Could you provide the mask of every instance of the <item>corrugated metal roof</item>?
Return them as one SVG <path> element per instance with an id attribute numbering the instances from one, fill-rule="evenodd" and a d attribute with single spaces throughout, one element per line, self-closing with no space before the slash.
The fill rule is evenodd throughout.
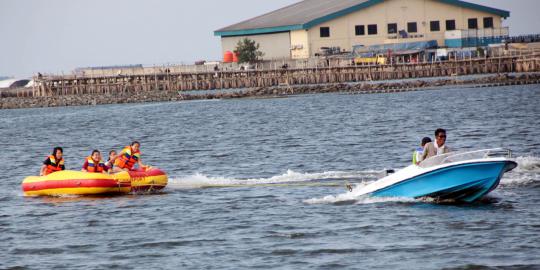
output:
<path id="1" fill-rule="evenodd" d="M 215 35 L 220 36 L 228 36 L 258 34 L 281 32 L 295 30 L 308 29 L 316 25 L 380 3 L 386 0 L 305 0 L 271 12 L 215 31 Z M 444 3 L 461 6 L 467 8 L 479 10 L 498 15 L 505 18 L 510 16 L 510 12 L 506 11 L 457 0 L 436 0 Z"/>
<path id="2" fill-rule="evenodd" d="M 229 31 L 251 29 L 276 27 L 294 25 L 302 25 L 316 19 L 342 10 L 369 1 L 369 0 L 337 0 L 332 1 L 324 0 L 305 0 L 257 17 L 229 26 L 216 31 Z"/>

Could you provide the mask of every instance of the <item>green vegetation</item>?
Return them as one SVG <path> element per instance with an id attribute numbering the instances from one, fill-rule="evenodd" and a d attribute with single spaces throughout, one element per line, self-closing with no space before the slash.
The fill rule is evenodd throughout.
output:
<path id="1" fill-rule="evenodd" d="M 235 52 L 238 56 L 239 63 L 252 63 L 257 61 L 261 59 L 260 58 L 264 56 L 264 53 L 259 50 L 260 45 L 253 40 L 247 39 L 249 38 L 244 38 L 238 42 L 236 47 Z"/>

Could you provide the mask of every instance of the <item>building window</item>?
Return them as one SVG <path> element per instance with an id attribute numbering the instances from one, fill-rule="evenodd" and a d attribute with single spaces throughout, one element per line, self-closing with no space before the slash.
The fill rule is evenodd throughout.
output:
<path id="1" fill-rule="evenodd" d="M 447 20 L 446 23 L 446 29 L 447 31 L 451 31 L 456 30 L 456 24 L 455 20 Z"/>
<path id="2" fill-rule="evenodd" d="M 472 19 L 468 19 L 468 29 L 478 29 L 478 20 L 475 18 L 470 18 Z"/>
<path id="3" fill-rule="evenodd" d="M 377 35 L 378 33 L 377 25 L 375 24 L 371 25 L 368 25 L 368 35 Z"/>
<path id="4" fill-rule="evenodd" d="M 396 34 L 397 32 L 397 23 L 392 23 L 388 24 L 388 34 Z"/>
<path id="5" fill-rule="evenodd" d="M 355 28 L 355 32 L 356 36 L 361 36 L 365 35 L 365 25 L 356 25 Z"/>
<path id="6" fill-rule="evenodd" d="M 430 24 L 430 31 L 432 32 L 436 32 L 440 31 L 440 22 L 438 21 L 431 21 Z"/>
<path id="7" fill-rule="evenodd" d="M 407 25 L 407 29 L 409 30 L 406 30 L 410 33 L 417 33 L 417 23 L 415 22 L 409 22 Z"/>
<path id="8" fill-rule="evenodd" d="M 320 37 L 322 38 L 326 37 L 330 37 L 330 28 L 328 27 L 320 27 Z"/>
<path id="9" fill-rule="evenodd" d="M 492 28 L 494 27 L 493 22 L 493 17 L 486 17 L 483 19 L 484 27 L 485 28 Z"/>

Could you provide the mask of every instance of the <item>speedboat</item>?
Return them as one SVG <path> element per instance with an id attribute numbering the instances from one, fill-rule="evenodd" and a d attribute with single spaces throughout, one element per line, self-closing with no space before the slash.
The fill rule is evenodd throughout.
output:
<path id="1" fill-rule="evenodd" d="M 454 152 L 433 157 L 424 161 L 418 165 L 412 165 L 387 176 L 365 187 L 358 191 L 359 195 L 366 195 L 377 197 L 427 198 L 431 198 L 437 201 L 446 201 L 471 203 L 479 200 L 498 186 L 503 175 L 517 167 L 517 163 L 511 159 L 512 155 L 510 150 L 498 148 L 466 152 Z"/>

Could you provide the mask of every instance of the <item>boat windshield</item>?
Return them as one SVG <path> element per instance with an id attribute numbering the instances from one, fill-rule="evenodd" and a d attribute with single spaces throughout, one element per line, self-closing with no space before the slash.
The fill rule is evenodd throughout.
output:
<path id="1" fill-rule="evenodd" d="M 465 152 L 453 152 L 445 154 L 432 157 L 420 163 L 419 166 L 423 168 L 427 168 L 444 164 L 463 161 L 475 159 L 492 158 L 496 157 L 500 157 L 511 158 L 512 154 L 510 150 L 501 148 L 496 148 L 494 149 L 489 149 L 473 151 Z"/>

